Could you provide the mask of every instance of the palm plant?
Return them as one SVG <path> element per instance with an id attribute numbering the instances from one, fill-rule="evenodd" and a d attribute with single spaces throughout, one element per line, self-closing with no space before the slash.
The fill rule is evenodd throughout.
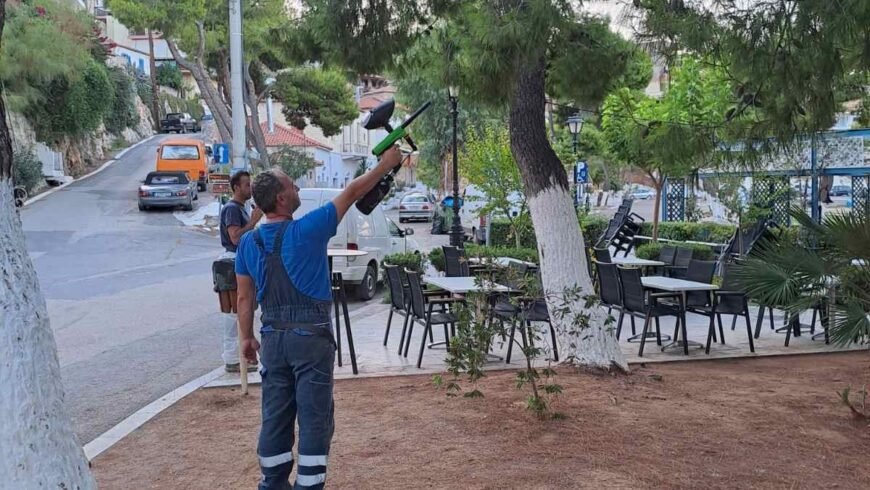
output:
<path id="1" fill-rule="evenodd" d="M 759 303 L 784 310 L 789 318 L 820 305 L 826 309 L 831 340 L 839 346 L 870 339 L 870 244 L 870 217 L 861 213 L 829 213 L 820 224 L 816 222 L 799 207 L 790 211 L 794 219 L 801 225 L 803 232 L 799 239 L 784 232 L 777 237 L 764 240 L 757 245 L 750 257 L 736 265 L 735 275 L 748 295 Z"/>

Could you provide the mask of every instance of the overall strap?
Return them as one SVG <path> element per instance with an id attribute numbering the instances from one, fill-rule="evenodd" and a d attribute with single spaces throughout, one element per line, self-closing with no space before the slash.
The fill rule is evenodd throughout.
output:
<path id="1" fill-rule="evenodd" d="M 262 232 L 260 228 L 256 229 L 253 235 L 256 244 L 260 250 L 262 254 L 266 255 L 264 242 L 262 236 Z"/>
<path id="2" fill-rule="evenodd" d="M 286 230 L 290 223 L 288 219 L 287 221 L 282 222 L 280 227 L 276 235 L 275 241 L 273 245 L 273 249 L 270 255 L 276 255 L 280 256 L 284 237 Z"/>

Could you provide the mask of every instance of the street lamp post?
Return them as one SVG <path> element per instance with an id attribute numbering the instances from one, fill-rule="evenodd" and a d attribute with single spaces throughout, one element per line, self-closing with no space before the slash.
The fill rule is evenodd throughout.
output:
<path id="1" fill-rule="evenodd" d="M 579 201 L 577 177 L 578 168 L 577 164 L 578 138 L 583 126 L 584 121 L 580 114 L 576 114 L 567 118 L 568 126 L 573 138 L 573 152 L 575 158 L 572 179 L 574 186 L 574 203 L 575 211 L 579 205 Z"/>
<path id="2" fill-rule="evenodd" d="M 457 128 L 459 87 L 451 84 L 448 88 L 448 97 L 451 105 L 452 123 L 452 128 L 453 132 L 452 137 L 453 165 L 452 171 L 453 177 L 453 199 L 452 206 L 453 214 L 452 225 L 450 231 L 450 245 L 461 248 L 463 240 L 462 239 L 464 234 L 459 215 L 459 186 L 458 163 L 458 151 Z"/>

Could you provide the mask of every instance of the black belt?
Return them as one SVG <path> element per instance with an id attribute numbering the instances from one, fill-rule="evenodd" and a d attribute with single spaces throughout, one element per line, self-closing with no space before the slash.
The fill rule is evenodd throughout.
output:
<path id="1" fill-rule="evenodd" d="M 291 322 L 274 322 L 270 325 L 273 330 L 286 330 L 299 329 L 310 333 L 316 336 L 320 336 L 328 338 L 333 345 L 337 345 L 331 329 L 331 322 L 315 323 Z"/>

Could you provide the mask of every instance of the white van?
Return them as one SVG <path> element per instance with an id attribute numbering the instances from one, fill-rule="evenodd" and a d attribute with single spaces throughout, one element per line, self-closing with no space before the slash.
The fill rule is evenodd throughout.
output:
<path id="1" fill-rule="evenodd" d="M 334 271 L 342 273 L 345 283 L 356 286 L 357 296 L 363 300 L 368 300 L 374 296 L 380 273 L 380 266 L 386 256 L 395 253 L 413 252 L 419 253 L 418 244 L 408 236 L 414 234 L 412 229 L 402 230 L 386 217 L 382 208 L 378 206 L 367 216 L 360 213 L 354 204 L 347 212 L 338 226 L 336 235 L 329 241 L 329 248 L 342 249 L 354 249 L 369 252 L 366 256 L 345 258 L 335 257 L 333 263 Z M 313 210 L 332 200 L 339 195 L 342 189 L 305 188 L 299 191 L 301 206 L 294 214 L 294 218 L 298 219 Z"/>
<path id="2" fill-rule="evenodd" d="M 487 203 L 485 194 L 474 185 L 467 185 L 463 193 L 463 204 L 460 210 L 460 219 L 466 239 L 479 244 L 486 243 L 487 220 L 500 217 L 498 212 L 488 215 L 483 215 L 481 210 Z M 510 212 L 515 218 L 519 213 L 523 197 L 517 193 L 513 193 L 508 197 L 512 205 Z"/>

